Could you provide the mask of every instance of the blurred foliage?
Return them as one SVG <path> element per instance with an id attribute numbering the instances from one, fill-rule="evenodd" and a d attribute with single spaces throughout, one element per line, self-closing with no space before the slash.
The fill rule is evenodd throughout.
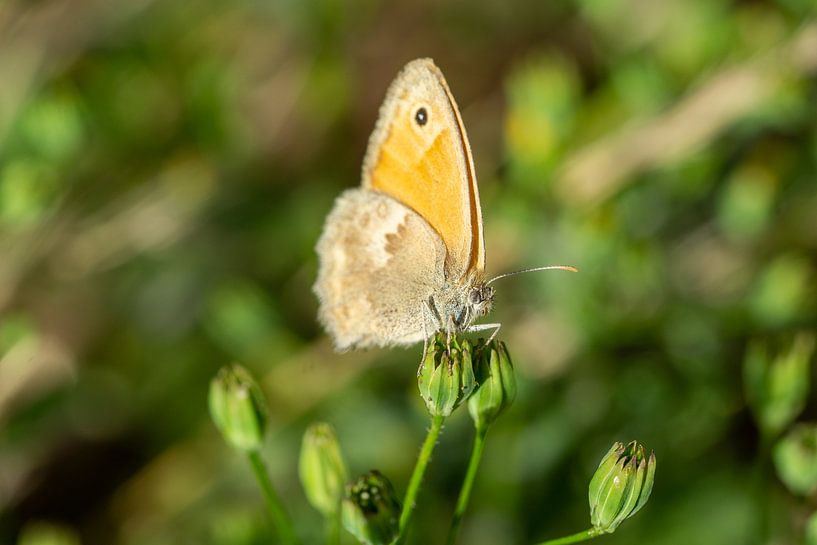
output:
<path id="1" fill-rule="evenodd" d="M 766 346 L 757 341 L 749 347 L 744 366 L 744 380 L 746 387 L 746 398 L 755 415 L 762 433 L 766 435 L 766 439 L 776 436 L 787 427 L 804 409 L 809 391 L 810 365 L 814 352 L 815 340 L 813 335 L 799 334 L 792 342 L 788 349 L 770 358 Z"/>
<path id="2" fill-rule="evenodd" d="M 777 444 L 774 450 L 774 460 L 781 479 L 793 493 L 807 496 L 817 491 L 817 428 L 812 425 L 802 424 L 793 430 Z"/>
<path id="3" fill-rule="evenodd" d="M 79 545 L 80 541 L 73 531 L 57 525 L 46 523 L 35 522 L 25 526 L 20 536 L 19 541 L 20 545 Z"/>
<path id="4" fill-rule="evenodd" d="M 405 61 L 431 55 L 446 74 L 469 132 L 480 179 L 490 274 L 554 262 L 576 265 L 581 273 L 525 275 L 501 281 L 495 313 L 519 374 L 517 402 L 493 427 L 460 540 L 470 545 L 524 543 L 577 531 L 586 525 L 586 487 L 596 463 L 611 442 L 636 438 L 653 447 L 663 466 L 649 505 L 606 543 L 690 544 L 803 543 L 807 527 L 814 543 L 813 499 L 790 494 L 771 469 L 771 445 L 762 439 L 744 395 L 742 365 L 752 343 L 788 339 L 817 325 L 817 29 L 815 0 L 610 0 L 398 2 L 356 1 L 7 0 L 0 7 L 0 399 L 0 543 L 267 544 L 272 538 L 252 476 L 224 445 L 206 418 L 208 382 L 220 366 L 238 359 L 260 378 L 270 404 L 270 440 L 263 452 L 302 537 L 318 543 L 322 525 L 300 490 L 296 470 L 300 438 L 309 422 L 319 418 L 335 426 L 352 475 L 377 467 L 403 492 L 427 421 L 414 385 L 420 348 L 334 355 L 315 321 L 313 246 L 335 195 L 359 182 L 360 161 L 386 87 Z M 421 494 L 413 542 L 441 542 L 468 456 L 473 424 L 461 410 L 448 420 Z M 815 420 L 815 392 L 809 391 L 798 419 Z"/>

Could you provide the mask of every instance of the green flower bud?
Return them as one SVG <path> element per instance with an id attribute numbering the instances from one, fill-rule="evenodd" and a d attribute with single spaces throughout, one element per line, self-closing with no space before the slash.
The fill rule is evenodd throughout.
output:
<path id="1" fill-rule="evenodd" d="M 652 490 L 656 463 L 654 453 L 647 457 L 643 446 L 634 441 L 625 446 L 619 442 L 615 443 L 602 460 L 589 485 L 589 499 L 592 525 L 596 533 L 613 533 L 619 524 L 640 510 L 648 499 Z"/>
<path id="2" fill-rule="evenodd" d="M 209 394 L 209 405 L 211 417 L 227 443 L 233 447 L 243 451 L 257 450 L 261 446 L 266 427 L 267 415 L 266 404 L 261 389 L 246 369 L 236 364 L 222 368 L 211 382 Z"/>
<path id="3" fill-rule="evenodd" d="M 332 516 L 337 512 L 343 493 L 344 485 L 348 478 L 348 474 L 334 430 L 328 423 L 317 423 L 310 426 L 304 433 L 299 463 L 299 471 L 301 482 L 310 503 L 325 516 Z"/>
<path id="4" fill-rule="evenodd" d="M 773 458 L 779 477 L 794 494 L 808 496 L 817 491 L 817 425 L 811 424 L 801 424 L 792 429 L 785 437 L 778 441 L 773 450 Z"/>
<path id="5" fill-rule="evenodd" d="M 744 381 L 747 400 L 762 430 L 768 435 L 774 436 L 786 428 L 805 407 L 809 386 L 809 364 L 815 348 L 815 337 L 810 334 L 799 334 L 794 340 L 789 348 L 771 357 L 767 345 L 759 342 L 753 343 L 748 350 L 744 363 Z"/>
<path id="6" fill-rule="evenodd" d="M 344 527 L 362 543 L 369 545 L 387 545 L 393 542 L 399 534 L 399 522 L 401 507 L 390 481 L 378 471 L 373 470 L 346 486 L 345 496 L 342 502 L 342 520 Z"/>
<path id="7" fill-rule="evenodd" d="M 504 342 L 493 341 L 487 345 L 480 344 L 475 350 L 476 358 L 476 375 L 478 387 L 468 400 L 469 411 L 477 429 L 485 429 L 513 402 L 516 396 L 516 380 L 510 357 Z"/>
<path id="8" fill-rule="evenodd" d="M 429 411 L 432 416 L 449 416 L 472 392 L 476 384 L 472 363 L 473 348 L 468 340 L 464 340 L 460 343 L 454 338 L 448 347 L 445 334 L 438 334 L 434 339 L 418 372 L 418 385 L 420 393 Z"/>

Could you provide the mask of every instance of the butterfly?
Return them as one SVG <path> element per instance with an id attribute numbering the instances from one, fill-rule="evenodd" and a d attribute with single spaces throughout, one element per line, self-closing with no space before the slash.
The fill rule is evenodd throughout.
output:
<path id="1" fill-rule="evenodd" d="M 485 247 L 479 194 L 471 150 L 456 102 L 441 72 L 430 58 L 409 61 L 389 87 L 363 160 L 361 187 L 342 192 L 328 216 L 316 247 L 320 269 L 313 289 L 319 300 L 318 318 L 340 351 L 375 346 L 409 345 L 428 340 L 432 334 L 493 330 L 494 336 L 501 326 L 497 323 L 473 324 L 492 309 L 495 292 L 490 283 L 504 275 L 485 281 Z M 530 270 L 573 267 L 553 266 Z"/>

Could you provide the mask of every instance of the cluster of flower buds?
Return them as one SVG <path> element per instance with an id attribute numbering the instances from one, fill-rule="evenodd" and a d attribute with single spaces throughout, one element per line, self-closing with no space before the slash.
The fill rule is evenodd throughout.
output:
<path id="1" fill-rule="evenodd" d="M 400 532 L 401 505 L 389 480 L 377 471 L 371 471 L 346 485 L 348 473 L 334 429 L 324 422 L 309 426 L 304 435 L 299 463 L 299 473 L 308 501 L 330 521 L 339 516 L 345 528 L 362 543 L 368 545 L 388 545 L 396 540 Z M 513 401 L 516 395 L 516 382 L 510 356 L 504 343 L 496 341 L 472 343 L 467 340 L 447 339 L 445 335 L 437 334 L 418 371 L 418 387 L 431 416 L 446 417 L 465 401 L 477 430 L 484 432 Z M 638 512 L 648 500 L 652 490 L 656 463 L 654 454 L 647 455 L 643 445 L 633 441 L 626 445 L 616 442 L 602 459 L 589 485 L 589 495 L 592 529 L 586 532 L 588 537 L 613 532 L 626 519 Z M 228 444 L 253 456 L 262 445 L 267 421 L 267 408 L 260 388 L 243 366 L 231 365 L 220 370 L 210 384 L 209 403 L 212 419 Z M 796 492 L 806 494 L 817 490 L 817 467 L 814 463 L 814 453 L 817 449 L 817 426 L 803 426 L 793 431 L 775 450 L 775 461 L 785 483 Z M 790 357 L 800 361 L 804 352 L 810 353 L 814 346 L 807 342 L 795 350 Z"/>
<path id="2" fill-rule="evenodd" d="M 344 497 L 342 501 L 342 519 L 344 527 L 362 543 L 366 545 L 387 545 L 392 543 L 397 537 L 399 533 L 399 519 L 401 511 L 401 506 L 392 485 L 388 479 L 377 471 L 373 470 L 347 485 Z"/>
<path id="3" fill-rule="evenodd" d="M 601 461 L 589 485 L 589 501 L 591 513 L 591 522 L 597 534 L 614 532 L 621 522 L 638 512 L 648 500 L 653 486 L 656 463 L 654 453 L 647 456 L 644 447 L 635 441 L 625 445 L 617 441 Z"/>
<path id="4" fill-rule="evenodd" d="M 467 339 L 447 339 L 443 333 L 434 337 L 418 372 L 418 385 L 421 396 L 432 416 L 449 416 L 459 405 L 467 400 L 470 413 L 478 430 L 487 427 L 512 403 L 516 395 L 516 382 L 510 357 L 504 343 L 496 341 L 486 343 L 481 339 L 475 346 Z"/>
<path id="5" fill-rule="evenodd" d="M 236 364 L 223 367 L 211 381 L 209 393 L 209 407 L 212 419 L 227 443 L 236 449 L 249 452 L 259 449 L 262 445 L 267 422 L 267 410 L 265 400 L 261 389 L 246 369 Z"/>

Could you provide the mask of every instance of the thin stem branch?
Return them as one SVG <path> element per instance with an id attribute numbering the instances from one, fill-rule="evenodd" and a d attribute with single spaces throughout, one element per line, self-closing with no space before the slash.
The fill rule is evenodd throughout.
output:
<path id="1" fill-rule="evenodd" d="M 564 545 L 576 543 L 598 537 L 601 533 L 594 529 L 588 529 L 571 535 L 538 543 L 537 545 Z"/>
<path id="2" fill-rule="evenodd" d="M 447 541 L 447 545 L 453 545 L 456 541 L 461 522 L 468 505 L 471 492 L 476 475 L 481 459 L 484 448 L 485 440 L 488 428 L 484 427 L 476 430 L 476 432 L 468 465 L 459 495 L 449 531 Z"/>
<path id="3" fill-rule="evenodd" d="M 340 509 L 325 518 L 326 534 L 326 545 L 339 545 L 340 541 L 340 528 L 341 524 L 340 517 Z"/>
<path id="4" fill-rule="evenodd" d="M 298 545 L 299 542 L 294 530 L 292 523 L 285 510 L 282 502 L 275 491 L 264 463 L 258 451 L 248 451 L 247 455 L 256 478 L 264 496 L 269 514 L 279 534 L 281 541 L 284 545 Z"/>
<path id="5" fill-rule="evenodd" d="M 407 530 L 416 502 L 416 498 L 432 453 L 443 426 L 445 417 L 441 416 L 432 416 L 431 424 L 411 476 L 404 500 L 399 524 L 400 534 L 397 543 L 399 544 L 405 541 Z"/>

